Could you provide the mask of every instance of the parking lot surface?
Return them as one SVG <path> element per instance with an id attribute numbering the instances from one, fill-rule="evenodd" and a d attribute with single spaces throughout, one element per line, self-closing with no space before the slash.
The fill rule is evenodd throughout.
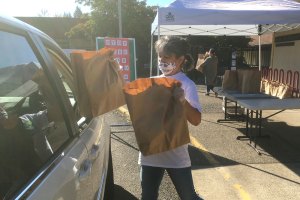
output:
<path id="1" fill-rule="evenodd" d="M 189 125 L 191 140 L 191 144 L 189 150 L 192 162 L 193 174 L 194 181 L 197 192 L 205 199 L 209 199 L 213 200 L 220 199 L 263 200 L 269 199 L 276 200 L 288 199 L 295 200 L 299 199 L 300 195 L 300 120 L 300 110 L 287 110 L 275 115 L 278 111 L 263 111 L 262 133 L 271 137 L 257 140 L 257 147 L 263 153 L 259 156 L 256 151 L 249 145 L 249 140 L 236 140 L 237 136 L 245 135 L 246 127 L 244 122 L 234 122 L 218 123 L 217 120 L 224 118 L 224 114 L 222 110 L 222 104 L 223 98 L 212 95 L 208 96 L 204 96 L 205 88 L 203 85 L 198 85 L 198 92 L 203 109 L 202 114 L 202 122 L 198 127 Z M 123 189 L 129 191 L 131 198 L 139 198 L 140 192 L 138 175 L 137 156 L 137 151 L 133 133 L 129 140 L 129 135 L 124 136 L 118 135 L 123 141 L 127 140 L 127 146 L 131 144 L 131 151 L 135 152 L 129 157 L 130 163 L 124 163 L 126 159 L 122 158 L 123 160 L 122 165 L 129 165 L 134 163 L 134 172 L 131 176 L 128 170 L 130 181 L 126 181 L 126 175 L 116 179 L 119 185 L 119 179 L 127 182 Z M 163 183 L 160 189 L 160 199 L 178 199 L 177 195 L 171 194 L 175 192 L 171 182 L 167 180 Z M 124 116 L 128 115 L 126 107 L 122 107 L 119 112 Z M 130 188 L 134 185 L 135 188 Z"/>

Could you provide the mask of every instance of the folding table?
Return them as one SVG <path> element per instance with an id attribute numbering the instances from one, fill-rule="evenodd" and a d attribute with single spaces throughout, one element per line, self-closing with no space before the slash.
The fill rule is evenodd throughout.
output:
<path id="1" fill-rule="evenodd" d="M 247 112 L 246 121 L 246 136 L 240 136 L 236 139 L 240 139 L 243 137 L 248 137 L 250 141 L 250 146 L 254 148 L 257 152 L 260 156 L 262 154 L 261 153 L 256 147 L 257 138 L 266 137 L 266 135 L 262 135 L 261 133 L 262 115 L 262 111 L 265 110 L 277 110 L 296 109 L 300 109 L 300 99 L 298 98 L 279 99 L 271 98 L 250 99 L 240 98 L 241 99 L 237 99 L 237 103 L 241 106 L 245 108 L 246 108 Z M 254 136 L 253 135 L 254 130 L 252 129 L 258 130 L 258 135 Z"/>
<path id="2" fill-rule="evenodd" d="M 259 155 L 262 153 L 256 148 L 256 143 L 258 138 L 268 137 L 268 135 L 261 135 L 262 113 L 263 110 L 281 110 L 280 112 L 287 109 L 300 109 L 300 99 L 298 98 L 280 99 L 276 97 L 262 93 L 248 94 L 244 94 L 238 91 L 234 91 L 218 89 L 218 95 L 224 96 L 224 119 L 217 120 L 218 122 L 235 121 L 242 121 L 246 120 L 246 136 L 238 136 L 237 139 L 247 138 L 250 142 L 250 146 L 256 150 Z M 229 118 L 229 114 L 227 112 L 229 102 L 234 102 L 235 106 L 235 114 L 234 118 Z M 238 107 L 246 108 L 246 116 L 238 116 L 237 111 Z M 253 134 L 254 130 L 258 130 L 258 134 L 254 136 Z"/>

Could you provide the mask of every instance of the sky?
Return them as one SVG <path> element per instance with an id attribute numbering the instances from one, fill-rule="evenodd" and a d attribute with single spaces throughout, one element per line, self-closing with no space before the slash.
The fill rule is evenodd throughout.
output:
<path id="1" fill-rule="evenodd" d="M 156 6 L 157 5 L 163 7 L 161 6 L 166 6 L 170 4 L 170 3 L 174 1 L 175 0 L 147 0 L 147 4 L 153 6 L 151 5 Z"/>
<path id="2" fill-rule="evenodd" d="M 69 13 L 73 15 L 77 5 L 79 6 L 83 13 L 89 12 L 89 8 L 75 3 L 75 0 L 0 0 L 0 14 L 2 14 L 17 17 L 24 17 L 47 16 L 63 16 L 64 13 Z M 167 5 L 175 0 L 147 0 L 148 5 L 168 6 Z"/>

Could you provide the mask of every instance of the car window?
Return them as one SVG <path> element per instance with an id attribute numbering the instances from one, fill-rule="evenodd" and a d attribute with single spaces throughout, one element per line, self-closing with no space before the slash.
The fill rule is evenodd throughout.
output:
<path id="1" fill-rule="evenodd" d="M 77 104 L 76 103 L 76 96 L 74 86 L 74 81 L 71 67 L 61 58 L 57 52 L 49 47 L 45 44 L 46 48 L 54 63 L 54 65 L 57 70 L 61 80 L 62 80 L 63 84 L 64 87 L 68 95 L 69 100 L 72 106 L 76 116 L 75 117 L 77 121 L 81 118 L 79 112 L 79 108 Z"/>
<path id="2" fill-rule="evenodd" d="M 46 165 L 49 160 L 53 159 L 61 146 L 68 141 L 69 137 L 64 119 L 57 99 L 59 95 L 55 95 L 54 91 L 45 73 L 27 40 L 24 36 L 2 31 L 0 29 L 0 114 L 0 199 L 7 198 L 24 185 L 31 179 Z"/>

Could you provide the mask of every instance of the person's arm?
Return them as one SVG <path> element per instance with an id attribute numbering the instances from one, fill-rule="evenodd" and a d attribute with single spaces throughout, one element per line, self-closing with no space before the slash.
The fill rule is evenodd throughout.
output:
<path id="1" fill-rule="evenodd" d="M 207 57 L 204 61 L 200 66 L 200 69 L 201 67 L 204 74 L 205 74 L 207 69 L 210 64 L 211 60 L 211 57 Z"/>
<path id="2" fill-rule="evenodd" d="M 200 124 L 201 120 L 201 113 L 202 112 L 198 111 L 202 109 L 200 107 L 199 109 L 192 106 L 185 97 L 184 90 L 181 88 L 176 88 L 175 92 L 174 90 L 174 94 L 175 98 L 178 98 L 181 103 L 184 104 L 185 110 L 185 114 L 187 119 L 192 125 L 196 126 Z M 189 98 L 193 99 L 198 102 L 198 97 L 196 88 L 194 88 L 195 93 L 190 93 L 190 94 Z M 195 97 L 192 97 L 193 96 Z"/>
<path id="3" fill-rule="evenodd" d="M 212 57 L 207 57 L 204 61 L 203 65 L 205 66 L 209 66 L 212 61 Z"/>
<path id="4" fill-rule="evenodd" d="M 187 119 L 192 125 L 196 126 L 200 124 L 201 122 L 201 112 L 197 111 L 199 110 L 193 107 L 192 107 L 186 100 L 184 104 L 186 111 L 186 115 Z"/>
<path id="5" fill-rule="evenodd" d="M 202 64 L 199 66 L 203 68 L 207 65 L 208 59 L 206 58 Z"/>

